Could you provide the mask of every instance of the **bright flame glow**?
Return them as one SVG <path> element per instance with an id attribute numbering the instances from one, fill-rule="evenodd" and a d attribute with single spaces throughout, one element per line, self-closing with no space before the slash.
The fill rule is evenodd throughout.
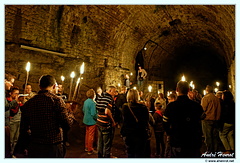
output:
<path id="1" fill-rule="evenodd" d="M 181 79 L 181 81 L 186 81 L 184 74 Z"/>
<path id="2" fill-rule="evenodd" d="M 191 81 L 190 84 L 191 86 L 193 83 L 193 81 Z"/>
<path id="3" fill-rule="evenodd" d="M 189 85 L 190 85 L 191 88 L 193 85 L 193 81 L 191 81 Z"/>
<path id="4" fill-rule="evenodd" d="M 71 78 L 74 78 L 75 76 L 75 72 L 73 71 L 70 75 Z"/>
<path id="5" fill-rule="evenodd" d="M 218 88 L 215 88 L 214 91 L 217 92 L 218 92 Z"/>
<path id="6" fill-rule="evenodd" d="M 206 95 L 206 90 L 203 90 L 203 95 Z"/>
<path id="7" fill-rule="evenodd" d="M 64 81 L 65 79 L 65 77 L 63 76 L 61 76 L 61 80 Z"/>
<path id="8" fill-rule="evenodd" d="M 31 71 L 30 70 L 30 62 L 27 62 L 26 69 L 27 72 Z"/>
<path id="9" fill-rule="evenodd" d="M 192 85 L 192 89 L 195 89 L 195 85 L 193 83 Z"/>
<path id="10" fill-rule="evenodd" d="M 152 90 L 152 86 L 150 84 L 148 88 L 149 92 L 153 91 Z"/>
<path id="11" fill-rule="evenodd" d="M 135 90 L 138 88 L 134 87 L 132 88 Z"/>
<path id="12" fill-rule="evenodd" d="M 79 84 L 80 80 L 80 76 L 77 81 L 77 84 Z"/>
<path id="13" fill-rule="evenodd" d="M 118 87 L 122 86 L 120 85 L 122 84 L 118 83 Z"/>
<path id="14" fill-rule="evenodd" d="M 131 71 L 130 75 L 132 76 L 133 74 Z"/>
<path id="15" fill-rule="evenodd" d="M 221 84 L 218 82 L 216 82 L 217 87 Z"/>
<path id="16" fill-rule="evenodd" d="M 83 74 L 84 72 L 84 62 L 83 62 L 80 68 L 80 74 Z"/>
<path id="17" fill-rule="evenodd" d="M 229 85 L 230 90 L 231 89 L 231 85 Z"/>

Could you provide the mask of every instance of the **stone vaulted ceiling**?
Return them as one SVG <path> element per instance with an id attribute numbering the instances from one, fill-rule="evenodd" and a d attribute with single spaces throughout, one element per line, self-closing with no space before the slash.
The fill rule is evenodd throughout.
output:
<path id="1" fill-rule="evenodd" d="M 31 46 L 65 54 L 67 58 L 87 60 L 95 66 L 102 67 L 106 64 L 104 59 L 108 58 L 108 64 L 115 66 L 119 65 L 130 70 L 134 69 L 135 59 L 139 51 L 145 47 L 148 49 L 143 51 L 145 69 L 152 72 L 153 77 L 158 75 L 161 78 L 168 76 L 159 73 L 159 70 L 171 68 L 168 64 L 176 63 L 173 59 L 189 58 L 190 53 L 193 59 L 196 54 L 197 59 L 211 54 L 227 69 L 230 67 L 231 63 L 235 56 L 235 5 L 6 5 L 5 10 L 5 27 L 6 31 L 5 40 L 8 45 L 14 44 Z M 61 65 L 65 62 L 58 61 Z M 197 53 L 194 51 L 203 51 Z"/>

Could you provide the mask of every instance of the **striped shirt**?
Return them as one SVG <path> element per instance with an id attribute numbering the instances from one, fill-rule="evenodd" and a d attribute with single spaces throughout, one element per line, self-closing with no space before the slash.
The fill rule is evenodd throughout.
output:
<path id="1" fill-rule="evenodd" d="M 111 95 L 105 92 L 104 92 L 102 97 L 98 97 L 100 98 L 95 102 L 97 102 L 96 106 L 98 113 L 97 123 L 95 123 L 99 126 L 104 127 L 109 127 L 111 124 L 111 120 L 105 113 L 105 109 L 107 108 L 111 110 L 112 110 L 113 99 Z"/>

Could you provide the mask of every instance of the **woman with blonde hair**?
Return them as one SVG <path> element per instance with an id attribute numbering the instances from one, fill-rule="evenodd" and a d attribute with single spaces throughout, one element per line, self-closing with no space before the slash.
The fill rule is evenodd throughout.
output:
<path id="1" fill-rule="evenodd" d="M 155 105 L 157 103 L 161 103 L 162 104 L 162 108 L 163 110 L 166 109 L 166 99 L 164 97 L 163 93 L 159 93 L 158 96 L 155 101 Z"/>
<path id="2" fill-rule="evenodd" d="M 149 125 L 148 126 L 149 119 L 149 115 L 147 107 L 144 105 L 139 103 L 139 94 L 137 90 L 131 89 L 128 91 L 127 98 L 127 103 L 124 104 L 122 109 L 123 121 L 123 125 L 121 129 L 121 133 L 127 149 L 127 153 L 129 158 L 141 158 L 145 156 L 145 151 L 148 137 L 148 133 Z"/>

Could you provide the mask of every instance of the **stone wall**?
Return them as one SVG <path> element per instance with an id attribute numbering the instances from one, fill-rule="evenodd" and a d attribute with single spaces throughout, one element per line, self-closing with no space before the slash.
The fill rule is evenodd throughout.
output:
<path id="1" fill-rule="evenodd" d="M 102 10 L 95 10 L 96 6 L 83 6 L 79 7 L 66 5 L 62 6 L 54 5 L 49 6 L 45 5 L 7 5 L 5 8 L 6 19 L 5 26 L 6 32 L 5 43 L 5 70 L 10 73 L 16 76 L 16 80 L 15 85 L 22 87 L 26 79 L 26 72 L 25 68 L 28 60 L 31 64 L 28 82 L 33 86 L 33 91 L 38 91 L 38 81 L 40 76 L 44 74 L 48 74 L 52 75 L 56 78 L 58 83 L 61 83 L 60 76 L 65 76 L 64 86 L 67 93 L 69 92 L 70 82 L 70 73 L 75 70 L 76 76 L 73 82 L 73 89 L 79 74 L 79 70 L 82 62 L 85 62 L 85 72 L 83 75 L 80 94 L 78 100 L 86 98 L 84 93 L 90 88 L 105 87 L 109 84 L 113 84 L 123 83 L 119 77 L 128 72 L 133 71 L 134 67 L 134 49 L 131 48 L 120 51 L 116 50 L 117 44 L 122 44 L 120 40 L 110 41 L 110 33 L 114 30 L 114 26 L 120 22 L 112 22 L 113 24 L 106 23 L 110 16 L 106 14 L 106 17 L 100 16 Z M 29 50 L 21 48 L 21 45 L 26 45 L 28 46 L 56 52 L 67 55 L 63 56 L 48 53 Z M 109 73 L 113 68 L 113 72 Z"/>
<path id="2" fill-rule="evenodd" d="M 150 80 L 163 80 L 163 75 L 158 71 L 162 69 L 161 65 L 164 60 L 174 55 L 174 50 L 179 47 L 188 44 L 196 44 L 200 46 L 211 46 L 219 52 L 218 54 L 224 57 L 228 65 L 232 56 L 232 52 L 235 48 L 235 5 L 229 5 L 136 5 L 5 5 L 5 70 L 16 76 L 16 85 L 21 86 L 25 83 L 26 75 L 25 67 L 27 62 L 31 62 L 31 68 L 29 76 L 29 81 L 33 86 L 34 91 L 38 91 L 38 80 L 41 75 L 46 74 L 50 74 L 55 76 L 58 82 L 61 82 L 60 77 L 62 75 L 66 77 L 65 82 L 65 90 L 68 91 L 70 83 L 70 72 L 75 71 L 79 76 L 79 68 L 83 62 L 87 63 L 84 71 L 80 94 L 78 99 L 85 99 L 85 93 L 89 88 L 104 87 L 110 84 L 118 84 L 123 82 L 122 75 L 126 73 L 133 72 L 133 82 L 136 78 L 135 69 L 135 58 L 137 54 L 145 45 L 148 50 L 144 53 L 145 65 L 149 74 Z M 20 48 L 22 44 L 32 47 L 39 48 L 60 53 L 66 56 L 34 51 Z M 235 75 L 235 69 L 231 68 L 230 78 Z M 73 83 L 76 83 L 77 78 L 76 76 Z M 236 80 L 229 80 L 232 82 Z"/>
<path id="3" fill-rule="evenodd" d="M 236 91 L 235 93 L 236 85 L 235 74 L 236 70 L 235 72 L 236 69 L 235 64 L 235 56 L 232 60 L 232 62 L 229 69 L 228 74 L 229 85 L 231 85 L 231 88 L 228 89 L 233 93 L 235 100 L 236 98 Z"/>

